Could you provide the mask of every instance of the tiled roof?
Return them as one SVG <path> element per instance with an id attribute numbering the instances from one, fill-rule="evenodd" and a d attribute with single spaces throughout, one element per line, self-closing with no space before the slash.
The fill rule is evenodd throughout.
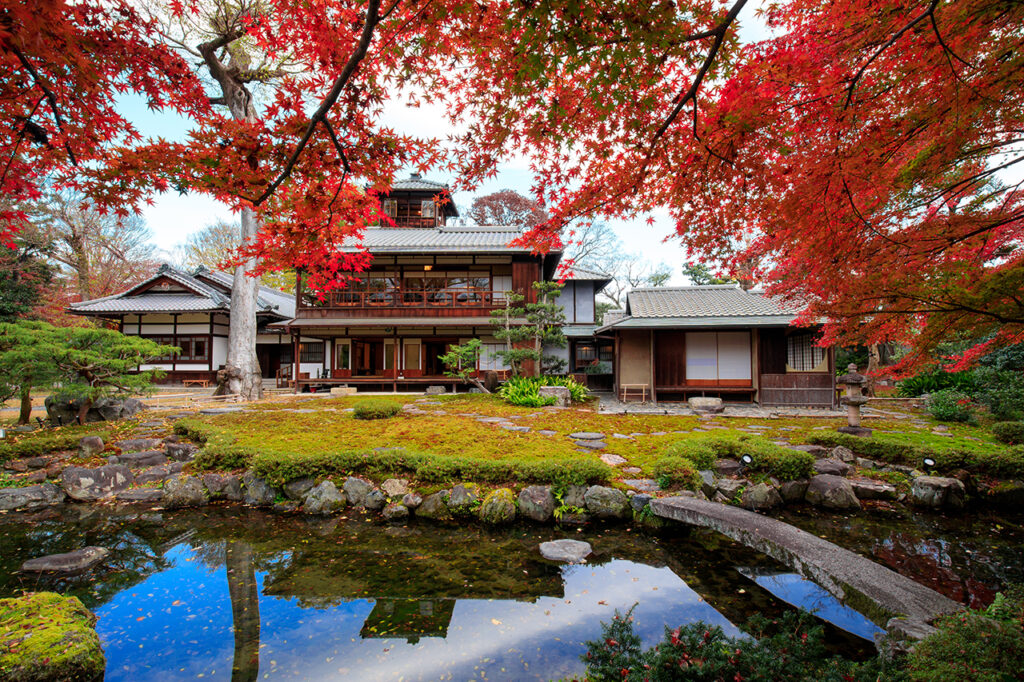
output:
<path id="1" fill-rule="evenodd" d="M 693 317 L 794 316 L 797 311 L 786 309 L 775 301 L 755 292 L 745 291 L 736 284 L 702 286 L 645 288 L 630 290 L 627 299 L 627 313 L 634 318 Z"/>
<path id="2" fill-rule="evenodd" d="M 607 310 L 603 316 L 603 326 L 611 325 L 623 319 L 626 315 L 626 310 Z"/>
<path id="3" fill-rule="evenodd" d="M 574 265 L 568 267 L 566 274 L 570 279 L 585 281 L 601 281 L 610 282 L 613 276 L 610 275 Z"/>
<path id="4" fill-rule="evenodd" d="M 798 311 L 754 291 L 745 291 L 735 284 L 701 286 L 645 288 L 631 290 L 627 297 L 627 309 L 622 313 L 615 311 L 605 313 L 604 324 L 599 330 L 633 328 L 710 327 L 739 327 L 787 325 L 795 319 Z"/>
<path id="5" fill-rule="evenodd" d="M 528 253 L 532 250 L 527 247 L 510 247 L 508 243 L 521 234 L 520 228 L 499 226 L 475 226 L 471 227 L 404 228 L 369 228 L 365 230 L 362 244 L 370 253 L 407 252 L 454 252 L 461 253 L 484 252 L 505 252 Z M 354 243 L 345 246 L 347 251 L 358 251 L 358 246 Z"/>
<path id="6" fill-rule="evenodd" d="M 395 180 L 392 184 L 392 191 L 433 191 L 448 190 L 448 184 L 424 179 L 420 174 L 414 173 L 408 178 L 400 180 Z"/>
<path id="7" fill-rule="evenodd" d="M 134 313 L 157 313 L 230 311 L 230 295 L 203 281 L 198 277 L 207 277 L 223 285 L 230 291 L 232 284 L 232 276 L 225 273 L 215 273 L 202 268 L 190 274 L 164 264 L 155 275 L 130 289 L 107 297 L 74 303 L 69 307 L 72 313 L 87 315 Z M 294 315 L 294 297 L 266 287 L 260 287 L 260 294 L 257 298 L 257 314 L 267 314 L 285 319 Z M 151 290 L 133 293 L 163 276 L 173 280 L 195 293 L 165 292 Z"/>

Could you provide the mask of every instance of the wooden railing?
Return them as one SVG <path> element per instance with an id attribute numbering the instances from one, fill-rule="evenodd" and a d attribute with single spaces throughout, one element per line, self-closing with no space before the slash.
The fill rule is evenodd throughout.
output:
<path id="1" fill-rule="evenodd" d="M 329 293 L 323 302 L 301 303 L 302 308 L 406 308 L 429 309 L 478 308 L 495 307 L 504 303 L 503 293 L 489 290 L 468 288 L 429 290 L 411 290 L 400 288 L 379 290 L 346 290 Z"/>

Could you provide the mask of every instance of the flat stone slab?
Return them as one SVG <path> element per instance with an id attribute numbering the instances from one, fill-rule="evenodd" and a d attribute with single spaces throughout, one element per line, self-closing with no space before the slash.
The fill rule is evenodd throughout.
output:
<path id="1" fill-rule="evenodd" d="M 21 572 L 30 572 L 77 573 L 89 569 L 107 558 L 110 553 L 106 548 L 89 546 L 67 553 L 50 555 L 29 560 L 23 563 L 21 567 Z"/>
<path id="2" fill-rule="evenodd" d="M 872 621 L 898 637 L 918 639 L 934 631 L 931 622 L 939 616 L 961 610 L 961 605 L 937 592 L 857 554 L 781 521 L 733 506 L 686 497 L 670 497 L 650 500 L 651 510 L 656 516 L 714 530 L 745 545 L 770 556 L 817 583 L 841 600 L 853 605 Z"/>
<path id="3" fill-rule="evenodd" d="M 509 431 L 520 432 L 528 432 L 531 430 L 530 427 L 525 426 L 521 426 L 513 424 L 500 424 L 501 428 Z"/>
<path id="4" fill-rule="evenodd" d="M 538 434 L 546 436 L 552 436 L 557 435 L 557 431 L 550 430 L 546 429 L 542 430 L 537 431 Z"/>
<path id="5" fill-rule="evenodd" d="M 642 492 L 655 492 L 661 489 L 658 484 L 654 479 L 625 479 L 621 482 L 629 487 Z"/>
<path id="6" fill-rule="evenodd" d="M 164 452 L 157 450 L 145 450 L 147 451 L 125 453 L 121 455 L 117 456 L 117 463 L 132 467 L 146 467 L 166 464 L 168 459 Z"/>
<path id="7" fill-rule="evenodd" d="M 219 408 L 207 408 L 199 410 L 199 414 L 204 415 L 215 415 L 235 413 L 244 411 L 244 408 L 240 407 L 223 407 Z"/>
<path id="8" fill-rule="evenodd" d="M 599 440 L 605 437 L 603 433 L 593 432 L 576 432 L 570 434 L 570 438 L 578 440 Z"/>
<path id="9" fill-rule="evenodd" d="M 124 452 L 122 453 L 130 453 L 156 449 L 161 445 L 162 440 L 157 438 L 136 438 L 119 441 L 113 444 Z"/>
<path id="10" fill-rule="evenodd" d="M 115 495 L 115 499 L 120 502 L 131 503 L 159 503 L 162 499 L 163 491 L 158 488 L 137 488 L 119 492 Z"/>
<path id="11" fill-rule="evenodd" d="M 609 466 L 616 467 L 621 465 L 627 463 L 626 459 L 618 455 L 607 453 L 601 455 L 600 458 L 603 462 Z"/>
<path id="12" fill-rule="evenodd" d="M 571 563 L 582 563 L 592 552 L 592 546 L 587 542 L 569 539 L 542 542 L 539 547 L 540 552 L 543 557 L 550 560 Z"/>
<path id="13" fill-rule="evenodd" d="M 594 450 L 607 448 L 607 444 L 601 440 L 576 440 L 575 443 L 578 447 Z"/>

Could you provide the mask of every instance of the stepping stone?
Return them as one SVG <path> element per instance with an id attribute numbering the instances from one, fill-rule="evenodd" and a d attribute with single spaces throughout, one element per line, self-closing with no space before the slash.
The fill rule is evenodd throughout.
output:
<path id="1" fill-rule="evenodd" d="M 597 450 L 606 448 L 607 444 L 603 441 L 597 440 L 575 440 L 575 445 L 584 449 Z"/>
<path id="2" fill-rule="evenodd" d="M 661 431 L 657 431 L 659 432 L 653 432 L 649 435 L 654 436 L 663 436 L 668 435 L 667 432 Z"/>
<path id="3" fill-rule="evenodd" d="M 501 424 L 502 428 L 509 431 L 520 432 L 528 432 L 531 430 L 530 427 L 525 426 L 521 426 L 513 424 Z"/>
<path id="4" fill-rule="evenodd" d="M 504 423 L 508 421 L 505 417 L 482 417 L 477 420 L 483 423 Z"/>
<path id="5" fill-rule="evenodd" d="M 625 434 L 613 433 L 612 436 L 613 438 L 622 439 L 630 439 L 633 437 Z"/>
<path id="6" fill-rule="evenodd" d="M 223 407 L 219 408 L 207 408 L 199 410 L 199 414 L 204 415 L 217 415 L 235 413 L 244 411 L 244 408 L 240 407 Z"/>
<path id="7" fill-rule="evenodd" d="M 545 542 L 540 544 L 539 549 L 542 556 L 548 560 L 570 563 L 582 563 L 592 552 L 592 546 L 587 542 L 569 539 L 558 540 Z"/>
<path id="8" fill-rule="evenodd" d="M 614 467 L 627 463 L 626 459 L 618 455 L 608 453 L 600 455 L 600 459 L 609 466 Z"/>
<path id="9" fill-rule="evenodd" d="M 642 472 L 642 469 L 638 467 L 624 467 L 621 472 L 632 475 L 638 474 Z"/>
<path id="10" fill-rule="evenodd" d="M 553 436 L 557 435 L 557 431 L 550 430 L 546 429 L 542 430 L 537 431 L 538 434 L 546 436 Z"/>
<path id="11" fill-rule="evenodd" d="M 50 555 L 29 560 L 23 563 L 21 567 L 21 572 L 30 572 L 77 573 L 89 569 L 107 558 L 110 553 L 106 548 L 89 546 L 67 553 Z"/>
<path id="12" fill-rule="evenodd" d="M 114 445 L 126 453 L 137 452 L 157 449 L 161 444 L 163 440 L 155 438 L 136 438 L 116 442 Z"/>
<path id="13" fill-rule="evenodd" d="M 132 467 L 145 467 L 165 464 L 168 460 L 167 456 L 161 451 L 157 450 L 148 450 L 146 451 L 125 453 L 121 455 L 117 456 L 117 463 Z"/>
<path id="14" fill-rule="evenodd" d="M 580 440 L 599 440 L 605 437 L 603 433 L 593 432 L 577 432 L 569 434 L 569 437 L 573 439 Z"/>
<path id="15" fill-rule="evenodd" d="M 621 482 L 629 487 L 642 492 L 654 492 L 659 490 L 660 488 L 655 480 L 651 479 L 626 479 Z"/>

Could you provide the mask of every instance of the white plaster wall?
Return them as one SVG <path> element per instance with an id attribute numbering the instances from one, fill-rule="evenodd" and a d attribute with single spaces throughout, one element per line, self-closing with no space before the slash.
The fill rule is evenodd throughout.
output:
<path id="1" fill-rule="evenodd" d="M 223 337 L 213 337 L 212 349 L 213 367 L 216 370 L 223 366 L 227 362 L 228 339 Z"/>
<path id="2" fill-rule="evenodd" d="M 565 283 L 556 300 L 557 304 L 562 306 L 565 317 L 568 323 L 573 323 L 576 315 L 575 302 L 576 294 L 575 294 L 578 283 L 572 280 L 567 280 Z"/>
<path id="3" fill-rule="evenodd" d="M 593 324 L 595 321 L 595 312 L 594 285 L 592 281 L 574 283 L 576 287 L 575 305 L 576 323 L 581 324 Z M 567 319 L 573 319 L 567 315 Z"/>

